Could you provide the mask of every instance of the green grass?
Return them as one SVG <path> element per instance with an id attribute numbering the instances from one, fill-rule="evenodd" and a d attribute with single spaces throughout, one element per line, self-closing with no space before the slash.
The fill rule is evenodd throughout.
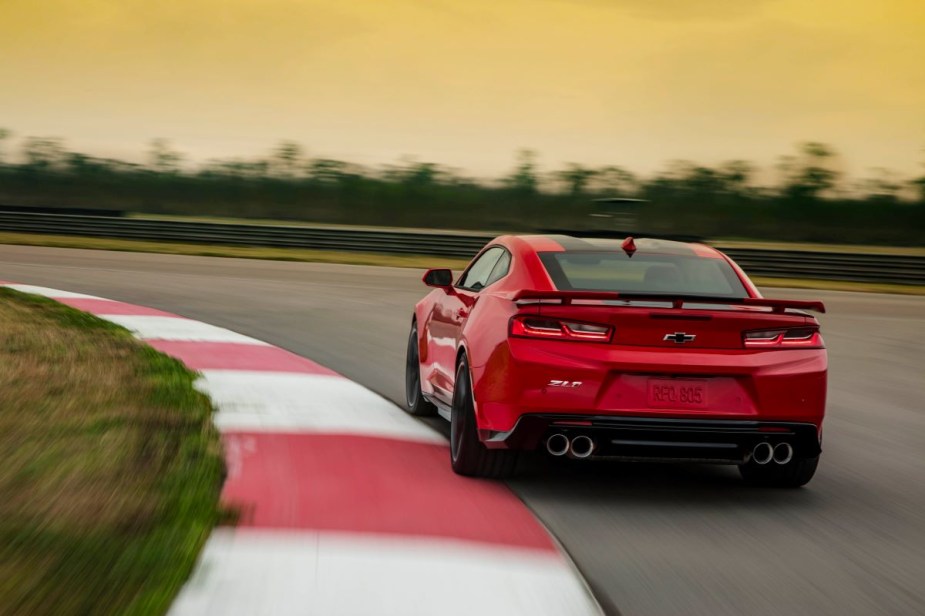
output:
<path id="1" fill-rule="evenodd" d="M 218 436 L 211 423 L 211 402 L 192 387 L 195 375 L 178 362 L 136 341 L 125 329 L 49 300 L 0 288 L 0 444 L 3 457 L 0 478 L 0 614 L 163 614 L 191 572 L 203 543 L 220 517 L 218 498 L 224 470 Z"/>
<path id="2" fill-rule="evenodd" d="M 375 230 L 380 231 L 384 229 L 391 231 L 401 232 L 405 231 L 421 233 L 440 234 L 448 233 L 481 236 L 494 236 L 517 232 L 516 231 L 482 230 L 443 228 L 383 226 L 372 226 L 351 224 L 324 223 L 298 220 L 294 220 L 216 216 L 201 216 L 137 213 L 130 213 L 125 217 L 137 220 L 149 220 L 210 223 L 235 224 L 266 226 L 289 226 L 349 230 Z"/>

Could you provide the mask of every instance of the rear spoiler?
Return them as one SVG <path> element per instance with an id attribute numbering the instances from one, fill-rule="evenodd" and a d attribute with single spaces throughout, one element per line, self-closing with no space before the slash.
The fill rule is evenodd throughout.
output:
<path id="1" fill-rule="evenodd" d="M 513 301 L 523 303 L 533 303 L 556 302 L 567 305 L 575 301 L 632 301 L 671 302 L 674 308 L 680 308 L 685 304 L 720 304 L 765 307 L 771 308 L 775 312 L 783 312 L 787 309 L 808 310 L 826 313 L 824 302 L 817 300 L 800 300 L 753 298 L 735 298 L 677 294 L 652 294 L 586 291 L 553 291 L 521 290 L 509 297 Z"/>

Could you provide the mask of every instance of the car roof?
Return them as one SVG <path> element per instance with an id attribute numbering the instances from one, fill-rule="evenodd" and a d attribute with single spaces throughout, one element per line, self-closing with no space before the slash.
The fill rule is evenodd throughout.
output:
<path id="1" fill-rule="evenodd" d="M 536 252 L 601 252 L 622 250 L 622 245 L 626 238 L 585 238 L 567 235 L 527 235 L 515 236 L 517 240 L 525 242 L 527 246 Z M 643 253 L 701 257 L 708 258 L 722 258 L 722 254 L 717 250 L 704 244 L 652 238 L 633 238 L 637 253 Z"/>

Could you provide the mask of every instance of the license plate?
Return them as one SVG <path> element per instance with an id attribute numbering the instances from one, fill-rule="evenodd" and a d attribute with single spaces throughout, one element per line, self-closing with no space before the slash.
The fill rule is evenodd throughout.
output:
<path id="1" fill-rule="evenodd" d="M 706 381 L 683 379 L 648 379 L 648 406 L 654 408 L 706 408 Z"/>

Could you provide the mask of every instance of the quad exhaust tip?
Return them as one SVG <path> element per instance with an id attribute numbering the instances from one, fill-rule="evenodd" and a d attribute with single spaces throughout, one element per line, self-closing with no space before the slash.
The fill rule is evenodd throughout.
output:
<path id="1" fill-rule="evenodd" d="M 568 438 L 563 433 L 555 433 L 548 437 L 546 444 L 546 448 L 549 454 L 553 456 L 558 457 L 565 455 L 569 450 L 570 443 Z"/>
<path id="2" fill-rule="evenodd" d="M 780 465 L 784 465 L 790 462 L 793 458 L 794 450 L 791 444 L 786 442 L 777 443 L 775 446 L 768 442 L 760 442 L 753 447 L 752 454 L 752 458 L 755 463 L 759 465 L 765 465 L 773 462 Z"/>
<path id="3" fill-rule="evenodd" d="M 559 433 L 554 433 L 547 438 L 546 443 L 546 449 L 549 454 L 555 457 L 560 457 L 567 454 L 572 457 L 578 459 L 584 459 L 590 457 L 593 453 L 595 449 L 595 443 L 590 437 L 583 435 L 576 436 L 570 440 L 565 434 Z"/>
<path id="4" fill-rule="evenodd" d="M 590 437 L 583 435 L 573 437 L 569 449 L 569 453 L 575 458 L 580 459 L 584 459 L 591 456 L 595 447 L 594 442 Z"/>
<path id="5" fill-rule="evenodd" d="M 771 462 L 774 456 L 774 449 L 770 443 L 766 442 L 761 442 L 754 446 L 752 453 L 752 458 L 757 465 L 765 465 Z"/>
<path id="6" fill-rule="evenodd" d="M 773 452 L 773 461 L 778 464 L 783 465 L 789 463 L 793 457 L 793 448 L 789 443 L 783 442 L 785 443 L 780 443 L 775 446 Z"/>

